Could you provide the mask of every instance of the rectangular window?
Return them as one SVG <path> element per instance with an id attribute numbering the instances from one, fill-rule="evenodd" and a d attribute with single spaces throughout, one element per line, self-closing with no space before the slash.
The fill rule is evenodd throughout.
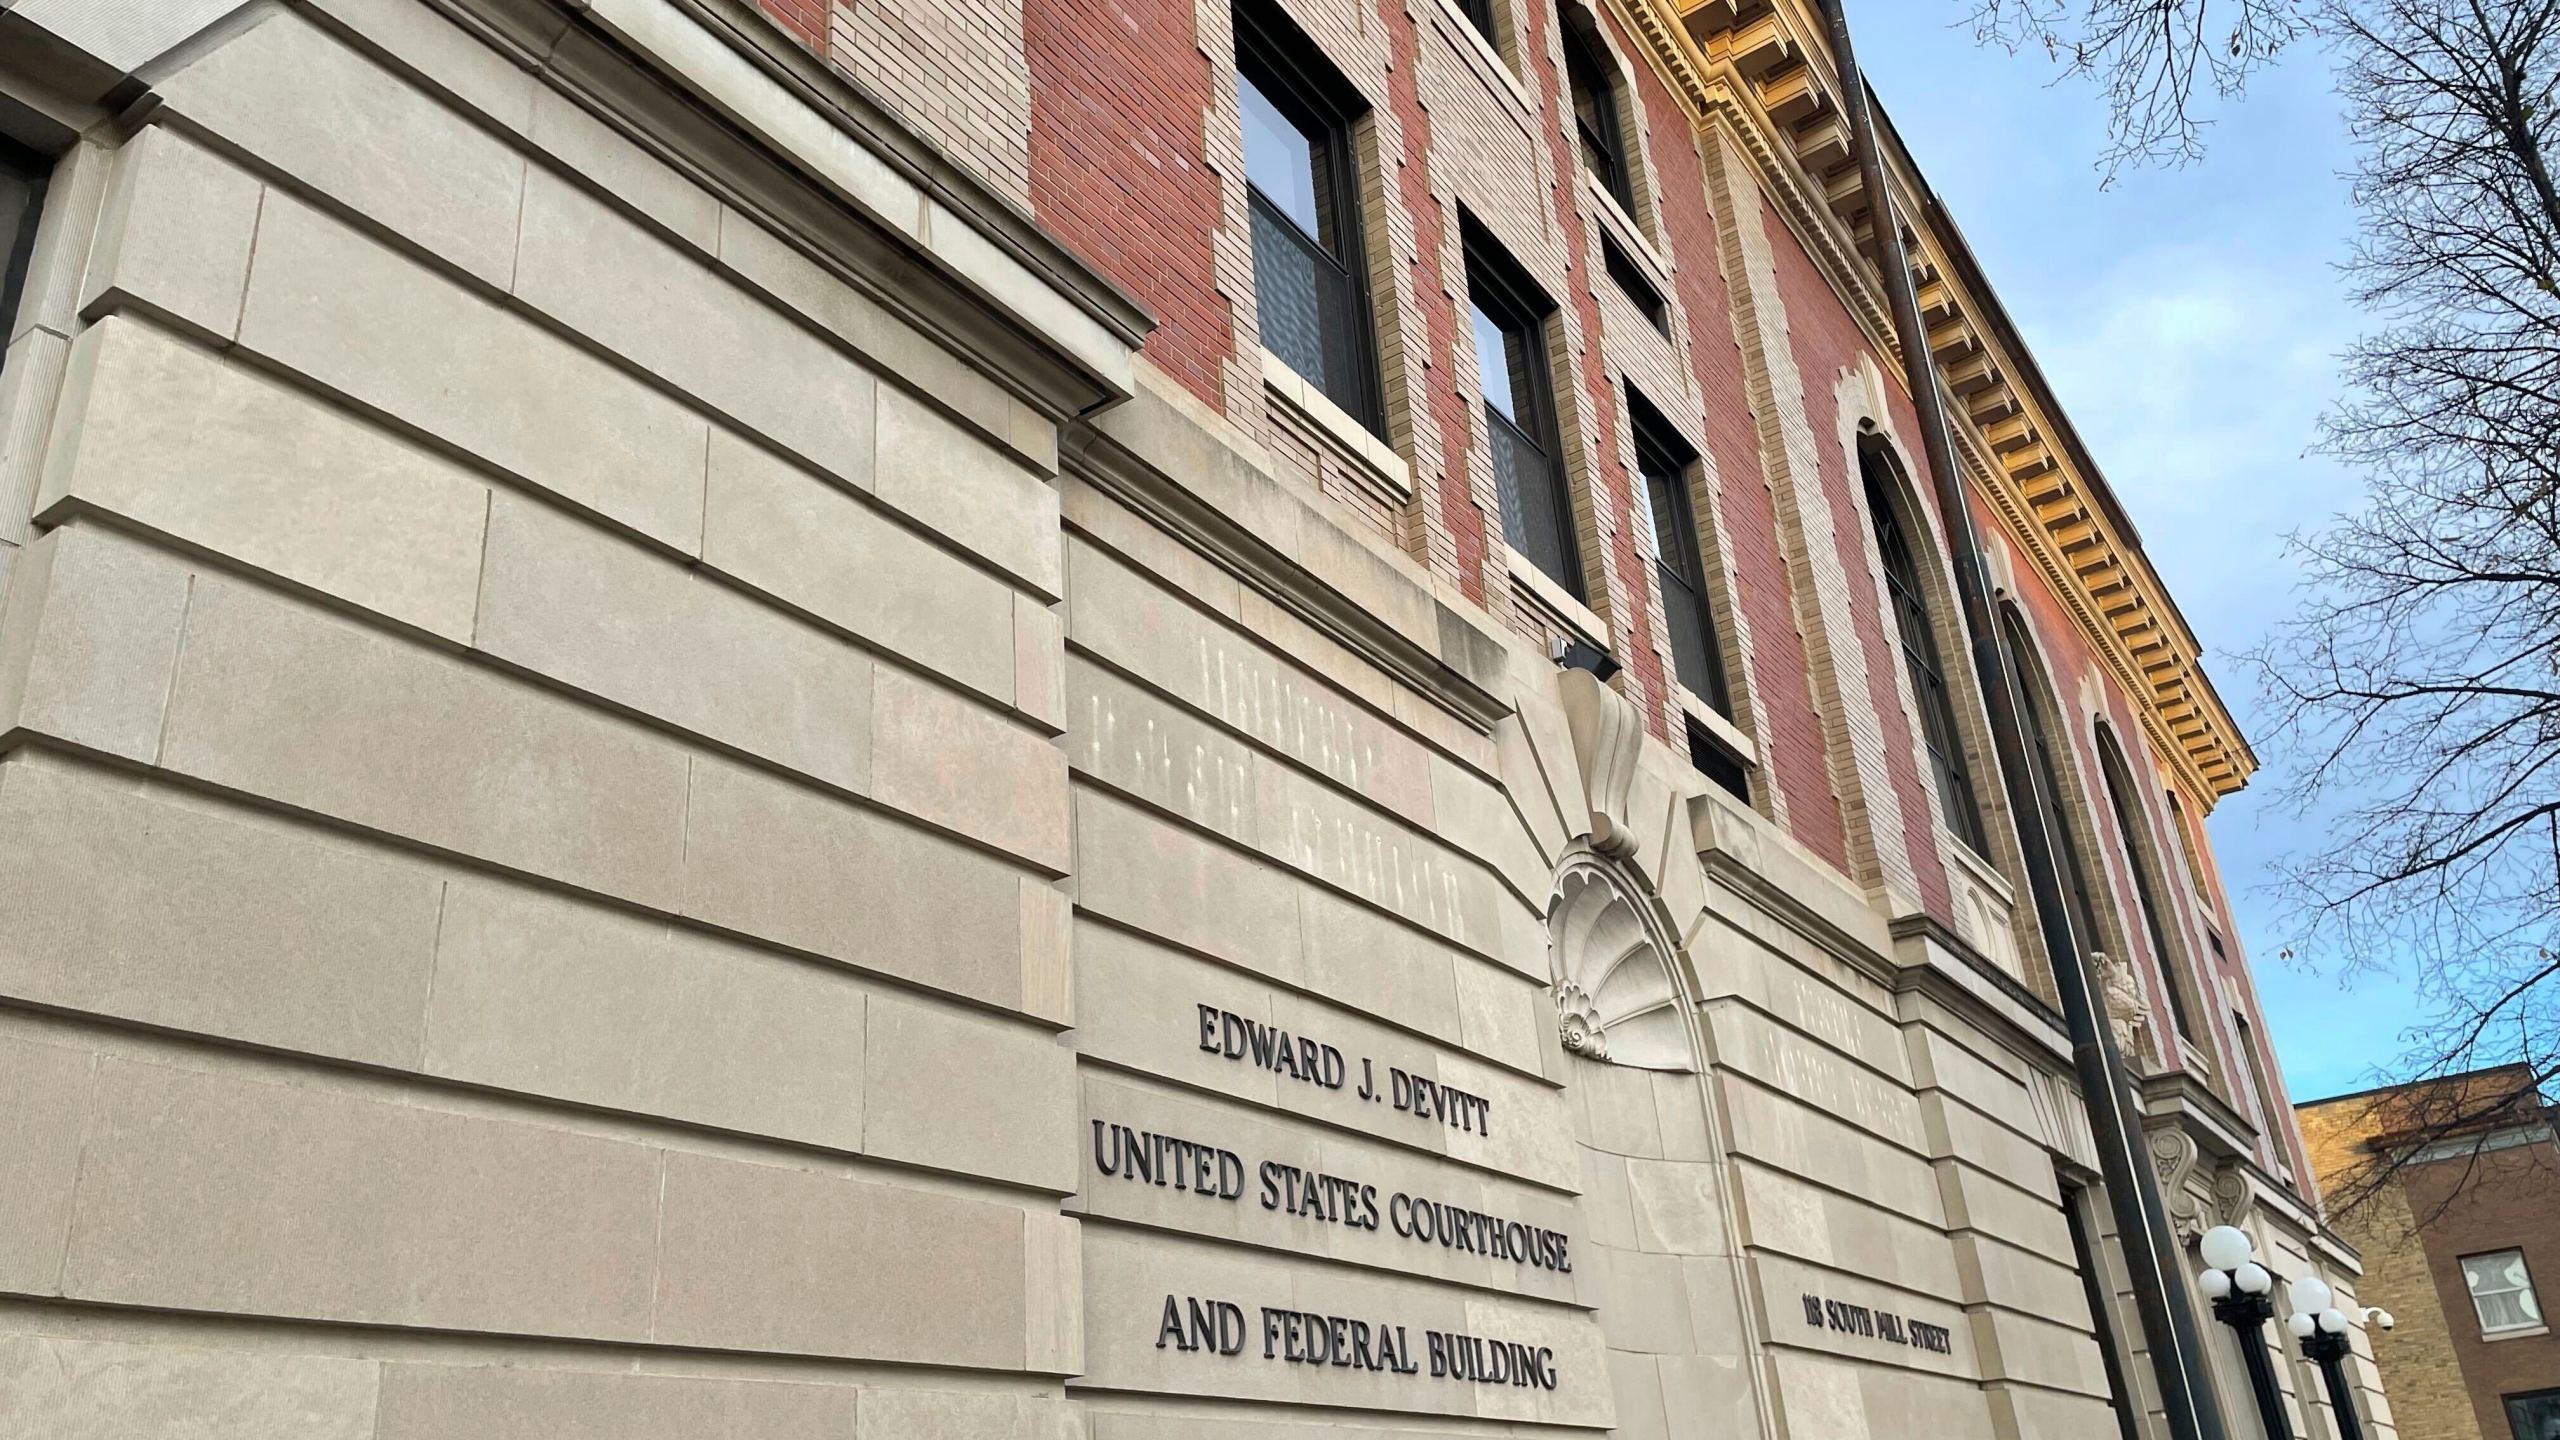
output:
<path id="1" fill-rule="evenodd" d="M 1457 7 L 1471 25 L 1499 54 L 1499 47 L 1493 9 L 1493 0 L 1456 0 Z"/>
<path id="2" fill-rule="evenodd" d="M 2560 1388 L 2532 1393 L 2505 1397 L 2505 1407 L 2515 1440 L 2560 1440 Z"/>
<path id="3" fill-rule="evenodd" d="M 1382 427 L 1351 127 L 1366 106 L 1290 21 L 1258 3 L 1235 11 L 1238 104 L 1242 126 L 1260 343 L 1327 398 L 1375 433 Z"/>
<path id="4" fill-rule="evenodd" d="M 1470 317 L 1481 385 L 1482 410 L 1505 539 L 1578 600 L 1585 594 L 1561 452 L 1546 345 L 1546 319 L 1554 308 L 1520 268 L 1469 219 L 1462 221 Z"/>
<path id="5" fill-rule="evenodd" d="M 1583 164 L 1622 209 L 1632 214 L 1634 207 L 1625 144 L 1618 116 L 1613 72 L 1597 49 L 1598 41 L 1579 25 L 1568 21 L 1564 28 L 1564 51 Z"/>
<path id="6" fill-rule="evenodd" d="M 1723 715 L 1731 714 L 1718 636 L 1708 598 L 1701 540 L 1690 499 L 1689 478 L 1697 457 L 1661 414 L 1630 387 L 1626 394 L 1639 476 L 1648 494 L 1656 544 L 1656 566 L 1677 680 Z"/>
<path id="7" fill-rule="evenodd" d="M 1605 269 L 1611 279 L 1630 303 L 1657 331 L 1668 335 L 1669 328 L 1667 308 L 1663 299 L 1631 257 L 1604 232 L 1600 237 Z"/>
<path id="8" fill-rule="evenodd" d="M 15 319 L 30 262 L 49 166 L 43 157 L 0 139 L 0 339 L 15 328 Z"/>
<path id="9" fill-rule="evenodd" d="M 2543 1328 L 2545 1323 L 2522 1251 L 2513 1249 L 2460 1259 L 2461 1270 L 2484 1336 Z"/>
<path id="10" fill-rule="evenodd" d="M 1689 757 L 1694 768 L 1746 805 L 1750 804 L 1747 767 L 1701 723 L 1691 717 L 1685 725 Z"/>

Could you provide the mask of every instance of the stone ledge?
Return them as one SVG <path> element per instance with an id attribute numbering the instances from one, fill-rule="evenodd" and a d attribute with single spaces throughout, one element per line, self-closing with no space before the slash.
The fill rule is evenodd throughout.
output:
<path id="1" fill-rule="evenodd" d="M 1131 357 L 1152 321 L 1138 305 L 1041 233 L 1033 222 L 918 140 L 847 79 L 788 45 L 735 0 L 587 0 L 569 5 L 691 91 L 889 229 L 912 239 L 934 263 L 1027 328 L 1057 344 L 1109 390 L 1126 393 Z"/>
<path id="2" fill-rule="evenodd" d="M 1413 492 L 1410 469 L 1402 457 L 1309 383 L 1277 355 L 1265 348 L 1260 351 L 1262 374 L 1267 391 L 1303 417 L 1341 454 L 1366 469 L 1375 485 L 1398 503 L 1411 500 Z"/>
<path id="3" fill-rule="evenodd" d="M 1321 504 L 1277 477 L 1265 454 L 1217 428 L 1223 422 L 1190 415 L 1181 403 L 1143 382 L 1135 399 L 1069 431 L 1060 443 L 1062 466 L 1168 531 L 1265 596 L 1480 732 L 1488 732 L 1510 711 L 1507 644 L 1487 616 L 1464 614 L 1445 602 L 1415 564 L 1341 524 Z"/>

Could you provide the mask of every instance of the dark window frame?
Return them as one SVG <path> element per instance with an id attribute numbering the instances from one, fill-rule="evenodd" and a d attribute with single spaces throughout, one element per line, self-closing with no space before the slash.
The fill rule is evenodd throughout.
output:
<path id="1" fill-rule="evenodd" d="M 1703 723 L 1693 716 L 1684 716 L 1687 747 L 1691 766 L 1746 806 L 1750 806 L 1749 767 Z"/>
<path id="2" fill-rule="evenodd" d="M 2549 1406 L 2555 1413 L 2560 1413 L 2560 1387 L 2502 1395 L 2500 1399 L 2515 1440 L 2542 1440 L 2555 1432 L 2547 1429 L 2540 1435 L 2531 1435 L 2522 1428 L 2529 1417 L 2522 1408 L 2528 1404 Z"/>
<path id="3" fill-rule="evenodd" d="M 1573 113 L 1581 163 L 1628 216 L 1634 214 L 1631 159 L 1619 113 L 1617 76 L 1599 39 L 1573 18 L 1565 19 L 1563 38 L 1568 84 L 1568 99 Z M 1585 118 L 1583 102 L 1587 97 L 1596 116 Z"/>
<path id="4" fill-rule="evenodd" d="M 1557 307 L 1472 216 L 1460 215 L 1469 308 L 1482 311 L 1506 337 L 1518 337 L 1522 371 L 1510 377 L 1515 406 L 1530 412 L 1517 420 L 1502 415 L 1480 394 L 1477 408 L 1486 428 L 1505 539 L 1579 602 L 1587 596 L 1557 409 L 1557 398 L 1548 349 L 1547 324 Z M 1536 483 L 1550 489 L 1556 533 L 1544 537 L 1529 533 L 1525 504 L 1532 497 L 1510 493 L 1512 483 Z M 1544 461 L 1539 476 L 1521 477 L 1505 473 L 1502 431 Z M 1509 364 L 1510 356 L 1478 356 L 1478 365 Z M 1541 541 L 1553 547 L 1553 556 L 1540 554 Z"/>
<path id="5" fill-rule="evenodd" d="M 2214 913 L 2215 906 L 2196 844 L 2196 837 L 2176 789 L 2164 787 L 2163 793 L 2168 805 L 2193 892 L 2199 904 L 2208 915 Z"/>
<path id="6" fill-rule="evenodd" d="M 1662 294 L 1629 253 L 1602 227 L 1599 236 L 1605 272 L 1634 309 L 1646 319 L 1656 331 L 1667 338 L 1669 334 L 1668 306 Z"/>
<path id="7" fill-rule="evenodd" d="M 2186 953 L 2172 943 L 2153 874 L 2158 856 L 2143 816 L 2134 807 L 2130 764 L 2109 728 L 2102 724 L 2095 730 L 2100 776 L 2116 825 L 2120 845 L 2133 880 L 2135 906 L 2141 911 L 2146 933 L 2168 995 L 2174 1031 L 2189 1044 L 2203 1045 L 2204 1037 L 2199 1032 L 2198 997 L 2181 980 L 2191 967 Z"/>
<path id="8" fill-rule="evenodd" d="M 1249 225 L 1277 227 L 1341 276 L 1347 297 L 1343 313 L 1332 318 L 1345 327 L 1351 370 L 1345 395 L 1318 376 L 1300 377 L 1376 436 L 1385 439 L 1383 395 L 1357 157 L 1352 141 L 1354 126 L 1370 109 L 1358 92 L 1327 64 L 1315 42 L 1267 0 L 1239 0 L 1233 11 L 1238 78 L 1254 87 L 1323 151 L 1320 203 L 1331 208 L 1334 236 L 1312 235 L 1246 176 Z"/>
<path id="9" fill-rule="evenodd" d="M 20 208 L 13 225 L 0 227 L 0 339 L 14 329 L 32 259 L 35 240 L 48 193 L 52 162 L 42 154 L 0 138 L 0 186 L 14 192 Z"/>
<path id="10" fill-rule="evenodd" d="M 2234 1028 L 2234 1042 L 2241 1052 L 2243 1066 L 2247 1071 L 2262 1121 L 2266 1128 L 2264 1137 L 2281 1171 L 2290 1177 L 2292 1166 L 2291 1155 L 2282 1138 L 2280 1114 L 2272 1079 L 2260 1050 L 2256 1031 L 2245 1014 L 2235 1008 L 2229 1012 Z"/>
<path id="11" fill-rule="evenodd" d="M 1630 385 L 1625 388 L 1631 444 L 1651 502 L 1657 553 L 1654 565 L 1674 643 L 1674 677 L 1727 719 L 1733 714 L 1720 632 L 1708 588 L 1703 536 L 1697 523 L 1689 484 L 1699 456 L 1662 413 Z M 1702 684 L 1693 683 L 1679 643 L 1682 615 L 1694 618 L 1701 655 L 1693 657 L 1703 669 Z"/>
<path id="12" fill-rule="evenodd" d="M 2095 892 L 2075 834 L 2063 809 L 2065 801 L 2064 773 L 2054 753 L 2052 732 L 2047 719 L 2058 707 L 2030 631 L 2014 606 L 2003 606 L 1999 620 L 2010 681 L 2015 692 L 2033 776 L 2012 778 L 2010 802 L 2019 813 L 2028 813 L 2031 799 L 2040 803 L 2040 813 L 2053 845 L 2058 879 L 2072 912 L 2069 917 L 2082 953 L 2075 957 L 2049 957 L 2054 964 L 2077 963 L 2086 971 L 2089 953 L 2100 947 L 2102 932 L 2098 929 Z M 2019 780 L 2031 781 L 2038 794 L 2020 794 Z"/>
<path id="13" fill-rule="evenodd" d="M 1499 56 L 1500 52 L 1497 24 L 1493 11 L 1493 0 L 1455 0 L 1457 8 L 1468 23 Z"/>
<path id="14" fill-rule="evenodd" d="M 1891 612 L 1907 678 L 1920 711 L 1921 746 L 1938 782 L 1940 818 L 1956 839 L 1978 855 L 1989 856 L 1988 839 L 1957 719 L 1953 690 L 1938 642 L 1938 624 L 1921 576 L 1909 516 L 1896 501 L 1889 462 L 1878 446 L 1861 446 L 1859 462 L 1870 513 L 1870 530 L 1888 592 L 1882 599 Z"/>

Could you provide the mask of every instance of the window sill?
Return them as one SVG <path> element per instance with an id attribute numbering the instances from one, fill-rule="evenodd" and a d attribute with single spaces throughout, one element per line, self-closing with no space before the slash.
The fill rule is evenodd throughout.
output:
<path id="1" fill-rule="evenodd" d="M 2495 1343 L 2513 1340 L 2521 1340 L 2545 1337 L 2552 1334 L 2547 1324 L 2533 1327 L 2503 1330 L 2493 1332 L 2483 1331 L 2482 1336 L 2483 1343 Z"/>
<path id="2" fill-rule="evenodd" d="M 1347 455 L 1369 471 L 1380 487 L 1401 503 L 1411 500 L 1413 492 L 1410 469 L 1405 460 L 1367 428 L 1292 369 L 1285 361 L 1266 348 L 1261 351 L 1262 372 L 1266 390 L 1304 417 Z"/>
<path id="3" fill-rule="evenodd" d="M 1532 599 L 1555 616 L 1563 626 L 1603 650 L 1610 649 L 1607 624 L 1586 605 L 1575 599 L 1557 581 L 1544 573 L 1527 555 L 1505 544 L 1513 585 L 1527 591 Z"/>
<path id="4" fill-rule="evenodd" d="M 2198 1043 L 2183 1035 L 2175 1035 L 2176 1044 L 2185 1067 L 2200 1075 L 2210 1077 L 2217 1073 L 2206 1049 Z M 2162 979 L 2164 984 L 2175 984 L 2171 977 L 2164 975 Z"/>
<path id="5" fill-rule="evenodd" d="M 1452 44 L 1463 53 L 1490 86 L 1506 92 L 1519 111 L 1515 117 L 1534 133 L 1534 119 L 1538 108 L 1522 81 L 1492 43 L 1466 15 L 1456 0 L 1439 0 L 1439 9 L 1444 28 L 1453 28 Z"/>
<path id="6" fill-rule="evenodd" d="M 1747 767 L 1756 769 L 1759 763 L 1755 744 L 1747 734 L 1711 705 L 1686 687 L 1673 681 L 1673 690 L 1685 715 L 1704 729 L 1737 760 Z"/>
<path id="7" fill-rule="evenodd" d="M 1576 172 L 1580 187 L 1599 223 L 1639 265 L 1649 282 L 1668 302 L 1675 293 L 1666 262 L 1636 220 L 1584 165 L 1577 163 Z"/>
<path id="8" fill-rule="evenodd" d="M 2015 910 L 2017 894 L 2008 879 L 1990 860 L 1974 851 L 1972 847 L 1946 828 L 1942 819 L 1937 828 L 1946 838 L 1946 850 L 1974 883 L 2003 904 Z"/>

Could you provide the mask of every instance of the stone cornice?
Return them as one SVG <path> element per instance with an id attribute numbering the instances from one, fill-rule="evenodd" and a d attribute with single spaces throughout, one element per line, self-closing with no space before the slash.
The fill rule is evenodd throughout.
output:
<path id="1" fill-rule="evenodd" d="M 1855 236 L 1804 169 L 1777 141 L 1785 127 L 1761 105 L 1756 89 L 1729 64 L 1712 59 L 1678 20 L 1668 17 L 1658 0 L 1610 0 L 1628 30 L 1644 39 L 1657 71 L 1690 108 L 1693 125 L 1705 131 L 1718 119 L 1752 164 L 1775 208 L 1846 302 L 1871 341 L 1891 352 L 1896 340 L 1889 307 L 1870 268 L 1858 263 Z"/>
<path id="2" fill-rule="evenodd" d="M 2201 646 L 2143 552 L 2137 534 L 2098 471 L 1951 222 L 1933 199 L 1927 202 L 1921 261 L 1955 324 L 1964 325 L 1978 356 L 1940 357 L 1941 374 L 1978 358 L 2002 378 L 1959 398 L 1976 455 L 1993 474 L 1989 491 L 2018 539 L 2136 705 L 2153 750 L 2204 806 L 2246 785 L 2257 760 L 2203 669 Z M 1933 343 L 1948 325 L 1933 323 Z"/>
<path id="3" fill-rule="evenodd" d="M 2142 550 L 2139 538 L 2079 440 L 1957 231 L 1893 135 L 1885 121 L 1888 181 L 1909 240 L 1932 357 L 1955 405 L 1957 441 L 1976 487 L 2139 711 L 2151 750 L 2204 809 L 2245 785 L 2258 762 L 2202 667 L 2201 647 Z M 1874 214 L 1837 123 L 1836 85 L 1819 25 L 1798 0 L 1611 0 L 1656 69 L 1690 110 L 1693 124 L 1728 133 L 1751 160 L 1772 200 L 1881 354 L 1898 353 L 1869 249 Z"/>

